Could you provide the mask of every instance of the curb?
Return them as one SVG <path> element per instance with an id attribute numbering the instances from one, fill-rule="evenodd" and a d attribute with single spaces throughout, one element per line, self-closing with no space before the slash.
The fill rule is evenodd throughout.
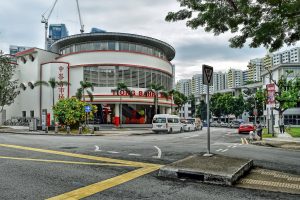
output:
<path id="1" fill-rule="evenodd" d="M 51 133 L 33 132 L 24 132 L 6 131 L 0 131 L 0 133 L 18 134 L 21 135 L 39 135 L 56 136 L 68 136 L 66 137 L 75 136 L 108 136 L 116 136 L 121 135 L 119 136 L 130 135 L 139 135 L 150 134 L 153 132 L 136 133 L 112 133 L 88 134 L 65 134 L 57 133 L 59 134 Z"/>

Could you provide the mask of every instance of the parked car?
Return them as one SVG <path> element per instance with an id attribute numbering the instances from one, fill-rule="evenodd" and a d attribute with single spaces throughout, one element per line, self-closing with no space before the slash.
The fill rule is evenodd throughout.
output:
<path id="1" fill-rule="evenodd" d="M 216 122 L 218 121 L 215 121 L 211 123 L 210 124 L 211 127 L 216 127 L 218 123 Z"/>
<path id="2" fill-rule="evenodd" d="M 220 125 L 220 127 L 227 127 L 228 124 L 224 122 L 221 122 Z"/>
<path id="3" fill-rule="evenodd" d="M 181 122 L 183 125 L 183 131 L 190 132 L 191 131 L 195 131 L 196 129 L 196 127 L 193 121 L 189 120 L 191 121 L 185 120 L 181 120 Z"/>
<path id="4" fill-rule="evenodd" d="M 243 123 L 242 125 L 241 123 L 238 129 L 238 134 L 245 133 L 250 133 L 248 132 L 253 131 L 255 130 L 255 126 L 253 124 L 249 123 Z"/>
<path id="5" fill-rule="evenodd" d="M 203 126 L 203 124 L 200 118 L 188 118 L 187 121 L 194 124 L 195 125 L 195 129 L 198 130 L 202 130 Z"/>
<path id="6" fill-rule="evenodd" d="M 234 120 L 230 122 L 229 125 L 230 128 L 239 128 L 241 123 L 240 121 Z"/>
<path id="7" fill-rule="evenodd" d="M 158 114 L 154 116 L 152 122 L 152 131 L 156 133 L 161 132 L 173 133 L 174 132 L 183 132 L 183 125 L 180 121 L 180 119 L 179 117 L 175 115 L 165 114 Z"/>

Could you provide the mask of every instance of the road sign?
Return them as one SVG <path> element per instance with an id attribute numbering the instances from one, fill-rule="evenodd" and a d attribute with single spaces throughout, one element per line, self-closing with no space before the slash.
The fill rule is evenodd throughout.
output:
<path id="1" fill-rule="evenodd" d="M 202 76 L 203 84 L 205 85 L 212 86 L 213 84 L 213 67 L 206 65 L 202 65 Z"/>
<path id="2" fill-rule="evenodd" d="M 91 107 L 92 106 L 88 105 L 86 106 L 85 107 L 85 112 L 87 113 L 91 112 Z"/>
<path id="3" fill-rule="evenodd" d="M 271 105 L 269 106 L 271 107 L 275 107 L 275 84 L 268 84 L 266 85 L 267 89 L 267 104 Z"/>

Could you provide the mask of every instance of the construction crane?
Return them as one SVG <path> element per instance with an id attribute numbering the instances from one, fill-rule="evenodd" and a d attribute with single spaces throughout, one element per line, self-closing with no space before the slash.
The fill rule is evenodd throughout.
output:
<path id="1" fill-rule="evenodd" d="M 48 21 L 51 16 L 52 13 L 56 5 L 58 0 L 55 0 L 51 8 L 49 13 L 48 14 L 46 18 L 45 16 L 48 10 L 42 14 L 42 18 L 41 23 L 44 23 L 45 25 L 45 48 L 47 51 L 48 45 Z M 84 33 L 84 25 L 83 25 L 81 16 L 79 4 L 78 0 L 76 0 L 78 15 L 79 15 L 80 29 L 80 33 Z"/>

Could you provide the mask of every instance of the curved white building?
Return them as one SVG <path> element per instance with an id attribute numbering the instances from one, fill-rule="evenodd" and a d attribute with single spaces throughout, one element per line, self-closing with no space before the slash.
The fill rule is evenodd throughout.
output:
<path id="1" fill-rule="evenodd" d="M 70 86 L 59 87 L 55 89 L 55 102 L 59 99 L 74 96 L 77 90 L 80 86 L 80 81 L 87 81 L 93 83 L 95 87 L 93 94 L 94 100 L 90 103 L 98 105 L 98 113 L 96 114 L 94 123 L 99 124 L 118 124 L 120 118 L 123 124 L 141 124 L 150 123 L 154 112 L 153 99 L 152 95 L 145 96 L 144 92 L 152 83 L 161 85 L 167 90 L 173 89 L 174 68 L 170 61 L 174 58 L 175 54 L 174 48 L 165 42 L 152 38 L 139 35 L 120 33 L 105 32 L 103 33 L 92 33 L 75 35 L 64 38 L 53 43 L 51 47 L 51 52 L 35 48 L 24 51 L 17 54 L 18 71 L 17 75 L 20 82 L 28 86 L 17 98 L 14 104 L 6 108 L 6 119 L 16 116 L 31 117 L 37 117 L 41 118 L 42 111 L 50 113 L 52 119 L 52 93 L 51 89 L 44 86 L 30 89 L 29 85 L 36 81 L 41 80 L 47 81 L 53 77 L 59 81 L 68 81 Z M 159 113 L 171 113 L 171 100 L 160 95 L 158 104 L 159 106 Z M 131 97 L 122 92 L 120 96 L 111 91 L 121 82 L 125 83 L 128 87 L 134 91 L 134 96 Z M 87 96 L 85 100 L 90 101 Z"/>

